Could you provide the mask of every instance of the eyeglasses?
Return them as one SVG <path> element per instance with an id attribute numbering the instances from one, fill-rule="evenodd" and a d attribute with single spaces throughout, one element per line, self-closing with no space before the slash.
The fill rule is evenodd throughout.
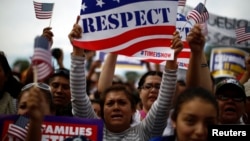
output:
<path id="1" fill-rule="evenodd" d="M 230 99 L 231 99 L 236 102 L 243 102 L 244 100 L 244 98 L 242 97 L 231 97 L 223 95 L 217 95 L 217 97 L 219 100 L 226 101 Z"/>
<path id="2" fill-rule="evenodd" d="M 156 84 L 154 85 L 151 83 L 146 83 L 145 85 L 141 86 L 142 89 L 151 90 L 153 88 L 158 89 L 159 91 L 160 87 L 160 84 Z"/>
<path id="3" fill-rule="evenodd" d="M 30 83 L 26 85 L 20 90 L 23 91 L 28 90 L 30 88 L 34 86 L 35 86 L 43 90 L 48 91 L 50 92 L 51 90 L 50 91 L 50 86 L 44 83 Z"/>
<path id="4" fill-rule="evenodd" d="M 69 70 L 65 69 L 56 69 L 54 72 L 54 74 L 62 74 L 69 75 Z"/>
<path id="5" fill-rule="evenodd" d="M 69 70 L 65 69 L 57 69 L 54 71 L 54 75 L 63 75 L 69 77 L 70 74 L 68 73 L 70 73 Z"/>

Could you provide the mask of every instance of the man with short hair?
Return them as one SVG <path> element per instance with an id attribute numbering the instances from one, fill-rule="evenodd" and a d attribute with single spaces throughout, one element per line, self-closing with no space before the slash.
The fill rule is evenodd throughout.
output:
<path id="1" fill-rule="evenodd" d="M 244 124 L 241 119 L 244 113 L 245 104 L 246 100 L 245 88 L 244 87 L 237 79 L 231 78 L 226 78 L 217 83 L 215 90 L 215 95 L 217 99 L 219 106 L 219 112 L 220 110 L 219 117 L 219 122 L 222 124 Z"/>
<path id="2" fill-rule="evenodd" d="M 53 95 L 53 100 L 56 110 L 56 115 L 59 116 L 72 116 L 72 114 L 71 97 L 69 77 L 69 70 L 64 68 L 62 68 L 55 70 L 55 71 L 51 78 L 50 79 L 49 84 L 51 88 L 51 91 Z"/>

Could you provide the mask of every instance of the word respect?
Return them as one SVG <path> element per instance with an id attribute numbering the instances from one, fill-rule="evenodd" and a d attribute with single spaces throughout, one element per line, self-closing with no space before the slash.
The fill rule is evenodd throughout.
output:
<path id="1" fill-rule="evenodd" d="M 100 31 L 113 29 L 124 28 L 131 26 L 135 26 L 152 25 L 162 23 L 168 23 L 169 21 L 168 14 L 170 13 L 170 9 L 168 8 L 158 8 L 156 9 L 142 10 L 130 12 L 112 13 L 112 14 L 97 16 L 93 17 L 83 18 L 82 21 L 83 33 L 86 33 Z"/>

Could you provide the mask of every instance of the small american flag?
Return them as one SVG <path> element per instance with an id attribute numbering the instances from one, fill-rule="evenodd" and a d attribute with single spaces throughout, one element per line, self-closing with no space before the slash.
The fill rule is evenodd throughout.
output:
<path id="1" fill-rule="evenodd" d="M 187 16 L 188 21 L 189 20 L 192 19 L 196 22 L 194 23 L 202 23 L 206 22 L 209 17 L 209 14 L 205 6 L 201 3 L 199 3 L 195 8 L 195 9 L 190 12 Z"/>
<path id="2" fill-rule="evenodd" d="M 186 0 L 178 0 L 178 6 L 185 6 L 186 2 Z"/>
<path id="3" fill-rule="evenodd" d="M 50 19 L 52 16 L 53 9 L 54 3 L 42 3 L 33 1 L 35 12 L 37 20 L 38 19 Z"/>
<path id="4" fill-rule="evenodd" d="M 236 42 L 238 43 L 248 40 L 250 40 L 250 26 L 246 26 L 248 27 L 242 27 L 238 28 L 235 30 L 236 36 Z"/>
<path id="5" fill-rule="evenodd" d="M 25 139 L 27 135 L 28 124 L 29 120 L 27 117 L 23 116 L 19 116 L 15 123 L 14 124 L 10 124 L 8 130 L 8 134 L 9 134 L 15 137 L 20 139 L 21 140 L 25 140 Z"/>
<path id="6" fill-rule="evenodd" d="M 32 65 L 36 67 L 37 71 L 37 78 L 38 80 L 42 80 L 48 76 L 53 72 L 52 63 L 51 61 L 52 57 L 50 49 L 50 44 L 47 38 L 43 36 L 39 36 L 35 38 L 34 50 L 34 54 L 32 58 Z"/>

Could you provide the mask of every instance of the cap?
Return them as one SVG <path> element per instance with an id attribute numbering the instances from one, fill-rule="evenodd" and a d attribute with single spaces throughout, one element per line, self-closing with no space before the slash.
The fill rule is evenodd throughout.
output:
<path id="1" fill-rule="evenodd" d="M 52 75 L 51 78 L 55 77 L 56 76 L 62 76 L 68 79 L 69 79 L 70 73 L 70 71 L 69 70 L 64 68 L 59 68 L 61 69 L 56 69 Z"/>
<path id="2" fill-rule="evenodd" d="M 245 90 L 245 92 L 247 97 L 250 97 L 250 80 L 249 80 L 244 84 Z"/>
<path id="3" fill-rule="evenodd" d="M 240 93 L 245 99 L 246 95 L 244 85 L 241 84 L 237 79 L 233 78 L 226 78 L 217 83 L 216 88 L 215 95 L 218 95 L 219 91 L 222 91 L 229 88 L 237 89 L 239 91 L 239 95 Z"/>

